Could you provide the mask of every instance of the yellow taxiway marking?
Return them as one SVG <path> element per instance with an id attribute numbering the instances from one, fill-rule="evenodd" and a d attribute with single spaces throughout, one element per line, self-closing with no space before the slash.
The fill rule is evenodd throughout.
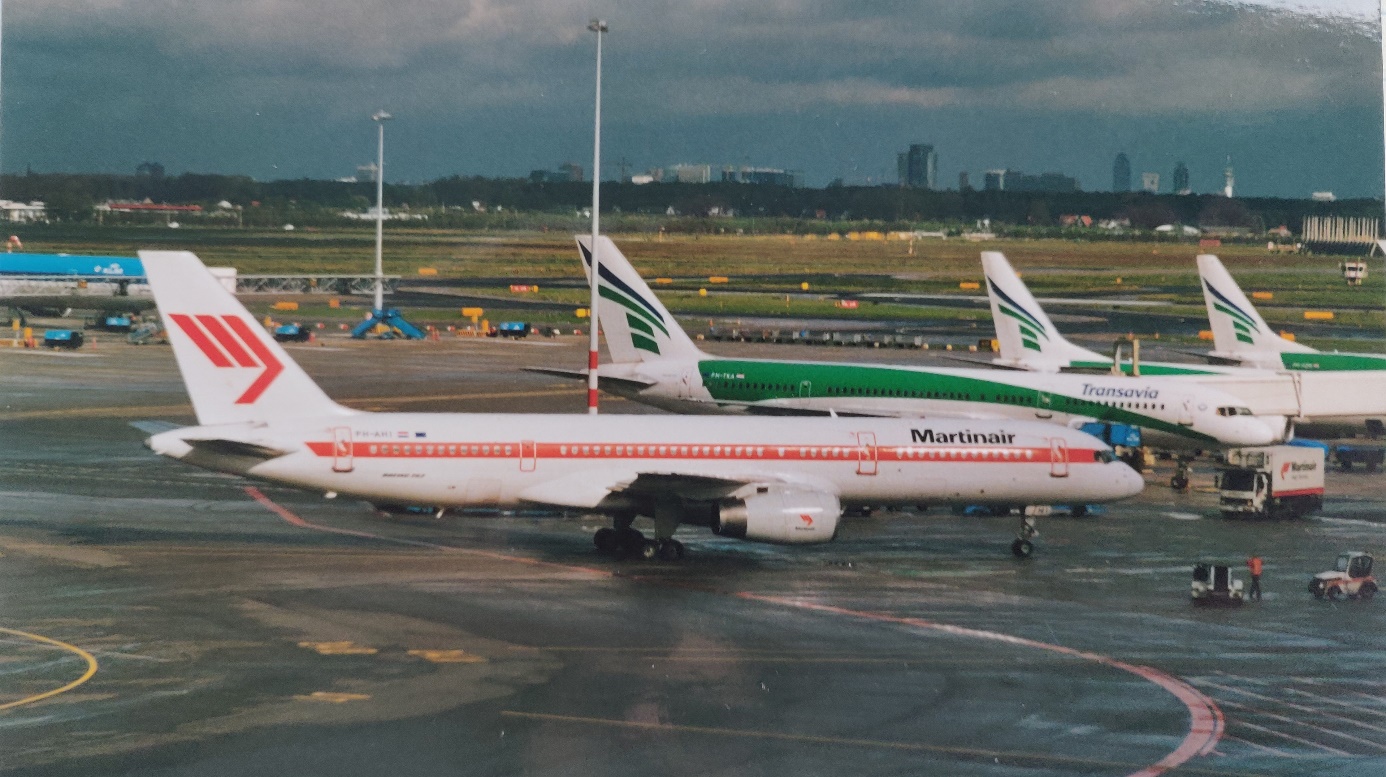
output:
<path id="1" fill-rule="evenodd" d="M 407 651 L 408 655 L 419 657 L 434 663 L 483 663 L 487 661 L 484 657 L 471 654 L 459 649 L 412 649 Z"/>
<path id="2" fill-rule="evenodd" d="M 603 718 L 503 710 L 501 716 L 551 722 L 602 726 L 659 733 L 682 734 L 695 734 L 772 740 L 815 744 L 936 753 L 991 760 L 998 759 L 1012 763 L 1038 762 L 1107 767 L 1130 768 L 1131 764 L 1125 762 L 1049 754 L 1040 752 L 1010 751 L 931 745 L 919 743 L 839 737 L 704 726 L 644 722 Z M 1180 767 L 1183 772 L 1219 775 L 1249 775 L 1248 773 Z"/>
<path id="3" fill-rule="evenodd" d="M 58 688 L 6 703 L 0 705 L 0 710 L 5 710 L 37 702 L 69 691 L 88 681 L 98 671 L 98 664 L 94 656 L 81 648 L 52 638 L 17 630 L 0 627 L 0 632 L 20 637 L 66 650 L 82 658 L 86 663 L 86 669 L 80 677 Z"/>
<path id="4" fill-rule="evenodd" d="M 372 655 L 378 652 L 377 648 L 356 645 L 350 641 L 335 641 L 331 642 L 299 642 L 297 646 L 314 650 L 322 655 Z"/>
<path id="5" fill-rule="evenodd" d="M 352 701 L 370 700 L 371 696 L 367 694 L 338 692 L 317 691 L 306 695 L 296 695 L 292 698 L 302 701 L 315 701 L 331 703 L 344 703 Z"/>

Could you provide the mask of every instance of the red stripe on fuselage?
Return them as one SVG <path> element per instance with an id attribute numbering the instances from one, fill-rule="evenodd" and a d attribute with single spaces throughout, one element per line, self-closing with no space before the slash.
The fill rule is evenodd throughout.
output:
<path id="1" fill-rule="evenodd" d="M 850 462 L 874 459 L 879 462 L 1010 464 L 1020 463 L 1049 464 L 1052 460 L 1050 448 L 1007 447 L 1003 448 L 920 448 L 908 446 L 865 448 L 858 446 L 813 446 L 601 443 L 537 443 L 533 458 L 561 460 L 619 460 L 642 459 L 724 461 L 766 460 L 783 461 Z M 430 458 L 457 459 L 504 459 L 521 457 L 519 442 L 420 443 L 416 442 L 376 442 L 356 440 L 353 445 L 353 458 L 411 459 Z M 1068 464 L 1082 464 L 1096 462 L 1096 449 L 1068 449 Z M 305 445 L 318 457 L 336 456 L 335 441 L 310 442 Z"/>
<path id="2" fill-rule="evenodd" d="M 197 321 L 210 333 L 240 367 L 260 367 L 216 316 L 201 314 L 196 316 Z"/>

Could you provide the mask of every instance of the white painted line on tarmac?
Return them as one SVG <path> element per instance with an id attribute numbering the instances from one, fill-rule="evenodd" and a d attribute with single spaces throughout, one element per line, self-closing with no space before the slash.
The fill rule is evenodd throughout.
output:
<path id="1" fill-rule="evenodd" d="M 1202 520 L 1202 516 L 1198 514 L 1179 512 L 1164 512 L 1163 515 L 1172 519 L 1185 521 Z"/>

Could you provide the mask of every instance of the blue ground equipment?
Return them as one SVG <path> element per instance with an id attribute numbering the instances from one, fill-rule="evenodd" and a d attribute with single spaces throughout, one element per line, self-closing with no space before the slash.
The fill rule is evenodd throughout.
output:
<path id="1" fill-rule="evenodd" d="M 531 325 L 527 322 L 512 322 L 501 322 L 496 329 L 496 334 L 501 337 L 523 338 L 528 336 L 531 330 Z"/>
<path id="2" fill-rule="evenodd" d="M 308 342 L 312 337 L 312 330 L 297 323 L 291 323 L 278 326 L 274 329 L 273 336 L 276 341 L 281 342 Z"/>
<path id="3" fill-rule="evenodd" d="M 58 330 L 45 330 L 43 340 L 44 347 L 52 348 L 75 349 L 80 348 L 84 342 L 84 335 L 79 331 L 62 329 Z"/>
<path id="4" fill-rule="evenodd" d="M 1141 428 L 1127 424 L 1104 422 L 1089 422 L 1082 424 L 1079 428 L 1083 432 L 1091 435 L 1114 447 L 1119 446 L 1131 448 L 1137 448 L 1142 445 Z"/>
<path id="5" fill-rule="evenodd" d="M 424 332 L 404 319 L 399 310 L 395 309 L 373 310 L 371 317 L 356 326 L 351 332 L 351 336 L 356 339 L 363 339 L 374 329 L 377 324 L 383 324 L 387 329 L 385 337 L 401 337 L 407 339 L 425 339 Z"/>

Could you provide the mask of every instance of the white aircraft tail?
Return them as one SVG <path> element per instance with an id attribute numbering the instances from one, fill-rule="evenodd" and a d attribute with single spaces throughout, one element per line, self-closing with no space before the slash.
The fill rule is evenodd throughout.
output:
<path id="1" fill-rule="evenodd" d="M 1282 363 L 1279 354 L 1288 352 L 1305 353 L 1316 352 L 1313 348 L 1285 339 L 1268 326 L 1217 257 L 1210 254 L 1202 254 L 1197 257 L 1200 278 L 1214 341 L 1212 356 L 1265 366 L 1280 367 Z"/>
<path id="2" fill-rule="evenodd" d="M 1076 362 L 1111 362 L 1109 357 L 1071 343 L 1060 334 L 1037 301 L 1001 252 L 987 251 L 981 254 L 1000 352 L 994 363 L 1033 371 L 1055 372 Z"/>
<path id="3" fill-rule="evenodd" d="M 663 359 L 698 359 L 704 356 L 612 241 L 607 236 L 600 236 L 598 244 L 599 256 L 599 325 L 605 336 L 608 349 L 614 363 L 630 363 Z M 583 262 L 585 275 L 591 282 L 591 265 L 590 236 L 576 236 Z"/>
<path id="4" fill-rule="evenodd" d="M 354 412 L 333 402 L 309 377 L 193 253 L 181 251 L 139 251 L 139 255 L 200 425 L 246 422 L 260 422 L 317 415 L 348 414 Z"/>

